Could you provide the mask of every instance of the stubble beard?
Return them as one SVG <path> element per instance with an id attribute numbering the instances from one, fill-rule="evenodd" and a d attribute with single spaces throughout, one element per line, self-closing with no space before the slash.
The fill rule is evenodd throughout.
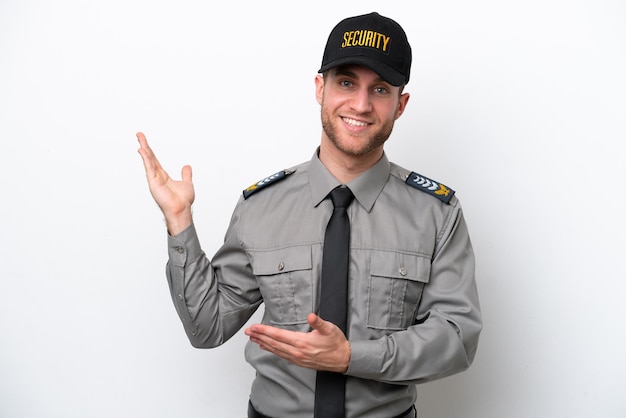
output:
<path id="1" fill-rule="evenodd" d="M 334 146 L 343 153 L 356 157 L 366 155 L 375 149 L 380 147 L 386 142 L 390 135 L 394 125 L 393 121 L 385 123 L 382 127 L 368 137 L 364 136 L 362 137 L 361 146 L 357 147 L 349 147 L 347 143 L 342 142 L 338 133 L 339 129 L 326 108 L 322 105 L 321 114 L 321 120 L 323 129 L 326 135 Z"/>

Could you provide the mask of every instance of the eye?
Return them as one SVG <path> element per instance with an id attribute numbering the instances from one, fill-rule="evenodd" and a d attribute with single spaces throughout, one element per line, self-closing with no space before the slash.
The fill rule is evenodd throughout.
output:
<path id="1" fill-rule="evenodd" d="M 379 94 L 385 94 L 389 92 L 389 90 L 387 88 L 383 87 L 376 87 L 372 90 L 376 93 Z"/>
<path id="2" fill-rule="evenodd" d="M 351 81 L 344 79 L 345 80 L 340 80 L 339 83 L 342 87 L 351 87 L 353 85 Z"/>

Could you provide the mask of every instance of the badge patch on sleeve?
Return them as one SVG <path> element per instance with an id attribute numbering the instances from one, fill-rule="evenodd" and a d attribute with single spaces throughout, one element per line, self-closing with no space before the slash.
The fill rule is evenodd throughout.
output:
<path id="1" fill-rule="evenodd" d="M 243 191 L 243 195 L 244 199 L 246 199 L 253 194 L 258 191 L 285 178 L 289 175 L 296 171 L 294 170 L 282 170 L 250 186 Z"/>
<path id="2" fill-rule="evenodd" d="M 411 172 L 407 178 L 405 183 L 417 189 L 427 193 L 437 198 L 448 205 L 455 192 L 455 191 L 440 183 L 414 172 Z"/>

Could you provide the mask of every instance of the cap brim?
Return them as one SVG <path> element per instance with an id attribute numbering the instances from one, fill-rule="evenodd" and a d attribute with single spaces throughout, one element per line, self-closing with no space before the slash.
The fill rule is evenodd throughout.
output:
<path id="1" fill-rule="evenodd" d="M 322 66 L 318 71 L 319 74 L 338 66 L 345 65 L 362 65 L 366 66 L 378 74 L 385 81 L 394 86 L 401 86 L 407 83 L 406 76 L 385 64 L 382 63 L 370 57 L 362 56 L 353 56 L 349 57 L 345 57 L 337 59 Z"/>

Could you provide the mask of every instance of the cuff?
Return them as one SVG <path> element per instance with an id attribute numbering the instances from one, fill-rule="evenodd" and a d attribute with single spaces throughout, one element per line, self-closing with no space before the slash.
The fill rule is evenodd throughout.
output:
<path id="1" fill-rule="evenodd" d="M 347 375 L 358 376 L 369 375 L 379 373 L 382 369 L 385 356 L 384 354 L 386 350 L 384 339 L 379 340 L 363 341 L 350 341 L 351 349 L 351 355 L 349 367 L 346 373 Z"/>
<path id="2" fill-rule="evenodd" d="M 183 267 L 194 262 L 201 254 L 202 252 L 200 244 L 194 224 L 191 224 L 190 226 L 175 236 L 168 235 L 168 253 L 170 262 L 175 266 L 179 267 Z"/>

